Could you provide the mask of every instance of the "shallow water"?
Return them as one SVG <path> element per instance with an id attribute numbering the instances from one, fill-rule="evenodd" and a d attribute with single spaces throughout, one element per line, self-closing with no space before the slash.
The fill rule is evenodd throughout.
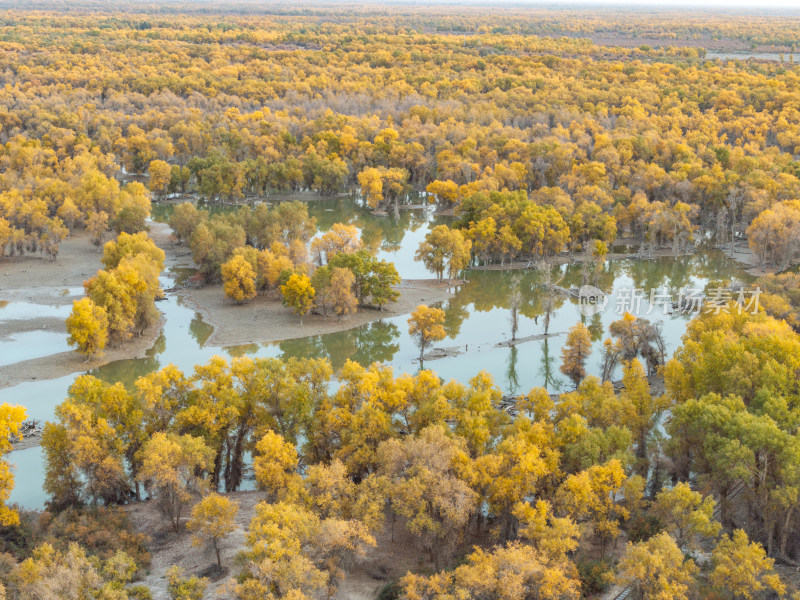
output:
<path id="1" fill-rule="evenodd" d="M 52 305 L 34 303 L 22 301 L 4 301 L 0 303 L 0 322 L 16 320 L 26 320 L 42 318 L 51 318 L 66 319 L 72 308 L 72 303 Z M 80 295 L 83 295 L 83 288 L 80 288 Z M 74 296 L 77 298 L 81 296 Z"/>
<path id="2" fill-rule="evenodd" d="M 783 62 L 791 65 L 795 60 L 800 60 L 800 55 L 793 53 L 788 53 L 749 51 L 707 51 L 705 58 L 711 60 L 715 59 L 730 60 L 741 60 L 754 59 L 778 62 Z"/>
<path id="3" fill-rule="evenodd" d="M 5 339 L 0 346 L 4 351 L 0 353 L 0 367 L 31 359 L 49 356 L 53 354 L 67 351 L 71 349 L 67 342 L 67 334 L 63 332 L 40 330 L 34 330 L 14 334 Z"/>
<path id="4" fill-rule="evenodd" d="M 565 381 L 558 369 L 566 330 L 582 319 L 592 332 L 593 352 L 587 364 L 588 373 L 599 374 L 601 349 L 610 323 L 619 319 L 628 288 L 661 288 L 675 295 L 681 286 L 703 287 L 710 281 L 735 277 L 746 281 L 750 279 L 736 264 L 717 251 L 703 251 L 693 256 L 639 261 L 632 259 L 608 261 L 599 273 L 586 273 L 579 263 L 553 268 L 553 278 L 562 288 L 579 287 L 586 281 L 612 294 L 606 310 L 588 318 L 582 315 L 575 300 L 556 295 L 549 328 L 550 339 L 527 341 L 511 347 L 496 345 L 511 338 L 510 301 L 512 286 L 519 285 L 520 299 L 517 339 L 544 333 L 545 292 L 541 286 L 541 273 L 470 270 L 464 275 L 469 282 L 441 307 L 446 311 L 447 338 L 435 346 L 454 350 L 454 355 L 424 363 L 442 377 L 466 382 L 481 370 L 489 371 L 504 393 L 523 393 L 535 386 L 545 386 L 552 391 L 564 390 Z M 366 364 L 379 360 L 394 367 L 396 373 L 417 371 L 419 352 L 407 332 L 407 316 L 383 319 L 345 331 L 279 342 L 228 347 L 212 347 L 205 345 L 213 330 L 194 310 L 183 305 L 178 297 L 171 294 L 157 306 L 166 317 L 163 333 L 145 358 L 117 361 L 93 370 L 89 373 L 110 382 L 120 381 L 129 387 L 138 377 L 173 363 L 185 372 L 215 356 L 327 357 L 338 370 L 348 358 Z M 379 249 L 379 256 L 395 262 L 401 276 L 408 279 L 431 277 L 421 264 L 412 259 L 417 246 L 429 228 L 441 221 L 422 209 L 400 211 L 398 216 L 376 217 L 349 198 L 308 203 L 322 230 L 341 220 L 359 226 L 367 243 Z M 52 418 L 54 407 L 63 400 L 74 375 L 58 379 L 26 383 L 0 391 L 0 401 L 26 405 L 30 417 L 43 420 Z M 41 508 L 46 497 L 41 489 L 43 470 L 39 448 L 10 453 L 9 461 L 16 465 L 16 484 L 10 500 L 28 508 Z M 663 322 L 668 355 L 679 345 L 689 316 L 664 315 L 660 307 L 648 314 L 649 302 L 641 301 L 640 316 Z M 172 282 L 166 276 L 161 283 L 166 289 Z"/>

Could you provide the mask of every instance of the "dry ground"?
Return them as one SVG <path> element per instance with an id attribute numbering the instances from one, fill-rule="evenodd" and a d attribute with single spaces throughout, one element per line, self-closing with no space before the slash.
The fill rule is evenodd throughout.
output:
<path id="1" fill-rule="evenodd" d="M 170 527 L 168 521 L 158 510 L 155 502 L 141 502 L 125 506 L 131 522 L 137 531 L 150 537 L 148 548 L 152 556 L 151 564 L 141 582 L 151 590 L 154 600 L 169 600 L 165 571 L 172 565 L 181 566 L 185 576 L 196 575 L 200 576 L 216 562 L 212 550 L 192 545 L 192 536 L 184 529 L 178 534 Z M 398 579 L 410 571 L 432 573 L 434 568 L 428 557 L 416 547 L 413 539 L 404 529 L 399 520 L 394 527 L 394 540 L 389 527 L 376 537 L 376 547 L 368 549 L 365 556 L 359 559 L 340 585 L 335 600 L 374 600 L 385 585 Z M 239 570 L 233 563 L 237 553 L 245 548 L 246 530 L 255 512 L 256 505 L 266 497 L 263 491 L 248 491 L 224 494 L 238 503 L 237 528 L 226 541 L 222 553 L 222 562 L 227 571 L 221 579 L 210 581 L 204 597 L 208 600 L 234 597 L 226 590 Z M 487 535 L 478 538 L 471 536 L 465 540 L 459 554 L 467 554 L 473 545 L 487 543 Z M 184 509 L 184 515 L 190 515 L 190 508 Z"/>
<path id="2" fill-rule="evenodd" d="M 224 346 L 284 340 L 336 332 L 354 328 L 372 321 L 411 313 L 419 304 L 430 304 L 448 299 L 461 281 L 450 283 L 440 283 L 432 280 L 405 280 L 396 288 L 401 294 L 398 302 L 385 306 L 384 310 L 361 309 L 356 313 L 342 318 L 332 315 L 325 317 L 314 314 L 305 316 L 301 325 L 298 317 L 289 309 L 283 306 L 276 293 L 259 296 L 244 304 L 238 304 L 225 296 L 221 285 L 214 285 L 201 288 L 186 288 L 178 292 L 191 307 L 202 314 L 205 321 L 214 326 L 214 332 L 206 344 L 213 346 Z"/>

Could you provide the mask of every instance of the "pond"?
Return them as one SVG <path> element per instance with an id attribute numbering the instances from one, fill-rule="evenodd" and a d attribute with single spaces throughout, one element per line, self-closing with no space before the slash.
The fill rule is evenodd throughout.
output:
<path id="1" fill-rule="evenodd" d="M 441 304 L 446 313 L 446 338 L 435 346 L 447 350 L 446 357 L 426 361 L 424 365 L 444 378 L 466 382 L 481 370 L 488 371 L 505 394 L 523 393 L 538 385 L 557 392 L 567 388 L 567 383 L 558 368 L 566 331 L 580 320 L 592 331 L 593 349 L 586 371 L 599 375 L 602 343 L 611 322 L 618 320 L 632 289 L 659 290 L 677 298 L 678 290 L 685 287 L 703 288 L 709 281 L 734 278 L 750 281 L 738 265 L 718 251 L 707 249 L 688 257 L 639 260 L 632 258 L 609 260 L 598 270 L 575 263 L 552 267 L 552 281 L 567 289 L 589 283 L 610 293 L 606 310 L 584 317 L 576 299 L 563 294 L 555 294 L 549 324 L 550 337 L 540 340 L 545 328 L 546 291 L 542 285 L 543 274 L 537 271 L 469 270 L 464 276 L 468 283 L 460 287 L 451 299 Z M 338 370 L 349 358 L 366 365 L 378 360 L 392 366 L 397 374 L 419 370 L 418 349 L 408 334 L 407 316 L 385 318 L 345 331 L 278 342 L 214 348 L 206 343 L 214 329 L 197 312 L 183 304 L 179 296 L 170 293 L 158 306 L 166 318 L 162 334 L 144 358 L 116 361 L 89 372 L 104 380 L 131 386 L 136 378 L 172 363 L 187 373 L 216 354 L 229 358 L 244 355 L 263 357 L 327 357 Z M 377 249 L 379 256 L 395 263 L 402 278 L 417 279 L 432 276 L 413 257 L 418 244 L 432 226 L 448 220 L 424 209 L 407 209 L 388 217 L 375 217 L 352 199 L 344 198 L 308 203 L 321 231 L 338 221 L 358 225 L 367 244 Z M 63 400 L 75 374 L 57 379 L 31 382 L 0 390 L 0 401 L 25 405 L 31 418 L 51 420 L 55 406 Z M 16 484 L 9 500 L 30 509 L 42 508 L 46 497 L 41 488 L 44 470 L 39 447 L 10 453 L 8 460 L 15 465 Z M 643 298 L 638 315 L 664 323 L 663 330 L 669 355 L 677 348 L 690 316 L 668 313 Z M 519 289 L 517 344 L 511 345 L 512 290 Z M 173 285 L 168 273 L 161 278 L 164 289 Z M 43 340 L 57 351 L 61 351 L 60 342 Z M 168 210 L 162 208 L 157 217 L 165 220 Z M 25 352 L 15 344 L 14 352 Z"/>

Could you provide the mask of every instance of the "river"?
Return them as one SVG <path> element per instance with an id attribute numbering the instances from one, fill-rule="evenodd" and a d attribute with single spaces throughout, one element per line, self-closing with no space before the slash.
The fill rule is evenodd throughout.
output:
<path id="1" fill-rule="evenodd" d="M 602 342 L 608 335 L 608 324 L 620 318 L 623 307 L 629 309 L 630 289 L 660 289 L 676 298 L 680 287 L 702 288 L 710 281 L 733 278 L 750 281 L 739 265 L 712 248 L 687 257 L 638 260 L 631 258 L 609 260 L 590 280 L 610 294 L 607 309 L 587 318 L 582 315 L 576 300 L 558 295 L 548 330 L 555 335 L 546 340 L 536 339 L 512 345 L 501 345 L 511 339 L 510 300 L 514 284 L 520 291 L 517 339 L 538 336 L 544 332 L 542 274 L 532 271 L 468 270 L 464 276 L 467 281 L 442 307 L 446 313 L 446 338 L 435 346 L 449 351 L 447 356 L 424 363 L 443 378 L 466 382 L 481 370 L 488 370 L 504 393 L 522 393 L 538 385 L 557 392 L 568 387 L 558 368 L 566 330 L 582 319 L 592 332 L 593 349 L 586 371 L 599 375 Z M 136 378 L 172 363 L 186 372 L 213 356 L 327 357 L 338 370 L 348 358 L 366 364 L 379 360 L 393 367 L 397 373 L 417 371 L 418 350 L 407 332 L 407 316 L 383 319 L 346 331 L 279 342 L 217 348 L 206 343 L 214 329 L 194 310 L 184 305 L 178 295 L 171 293 L 157 305 L 166 318 L 162 334 L 144 358 L 113 362 L 88 372 L 104 380 L 131 386 Z M 425 209 L 406 209 L 393 216 L 377 217 L 350 198 L 309 202 L 309 212 L 316 217 L 320 231 L 339 221 L 357 224 L 367 245 L 376 248 L 380 257 L 394 262 L 402 278 L 410 279 L 431 277 L 422 264 L 413 260 L 415 250 L 429 228 L 447 220 Z M 31 382 L 0 390 L 0 402 L 25 405 L 30 419 L 49 420 L 74 379 L 75 374 L 57 379 Z M 42 508 L 46 499 L 42 487 L 44 468 L 40 446 L 12 452 L 7 458 L 15 467 L 15 486 L 9 501 L 29 509 Z M 66 343 L 64 334 L 34 332 L 0 344 L 0 356 L 21 359 L 62 352 Z M 668 356 L 678 346 L 689 316 L 664 313 L 661 307 L 650 307 L 647 297 L 641 301 L 638 314 L 654 321 L 662 321 Z M 0 320 L 34 309 L 37 315 L 64 317 L 64 307 L 23 306 L 8 301 L 0 304 Z M 583 266 L 574 263 L 554 267 L 553 276 L 564 289 L 583 284 Z M 192 270 L 182 267 L 161 276 L 165 290 Z M 154 219 L 165 220 L 170 209 L 163 205 L 154 209 Z"/>

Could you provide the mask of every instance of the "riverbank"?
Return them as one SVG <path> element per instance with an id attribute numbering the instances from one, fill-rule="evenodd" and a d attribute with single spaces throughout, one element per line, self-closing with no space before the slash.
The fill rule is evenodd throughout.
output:
<path id="1" fill-rule="evenodd" d="M 744 241 L 736 241 L 733 245 L 727 244 L 720 246 L 720 250 L 729 258 L 736 261 L 742 265 L 748 274 L 758 277 L 769 274 L 775 273 L 776 269 L 763 267 L 760 259 L 750 248 L 748 243 L 745 239 Z"/>
<path id="2" fill-rule="evenodd" d="M 404 280 L 395 289 L 401 293 L 398 301 L 385 306 L 383 310 L 363 308 L 356 313 L 341 318 L 335 315 L 325 317 L 315 314 L 306 315 L 301 325 L 298 317 L 288 308 L 284 306 L 276 294 L 259 296 L 247 303 L 240 305 L 226 297 L 221 285 L 182 289 L 177 291 L 184 303 L 200 313 L 205 321 L 214 327 L 214 331 L 205 344 L 211 346 L 227 346 L 280 341 L 338 332 L 354 328 L 376 320 L 409 314 L 421 304 L 431 305 L 451 298 L 458 286 L 467 282 L 461 280 L 439 282 L 434 279 Z"/>
<path id="3" fill-rule="evenodd" d="M 0 265 L 0 299 L 3 303 L 0 313 L 0 344 L 5 344 L 13 350 L 19 335 L 40 332 L 67 337 L 65 320 L 73 301 L 84 296 L 83 281 L 92 277 L 102 266 L 100 262 L 102 255 L 92 244 L 86 231 L 73 234 L 62 243 L 57 261 L 28 256 L 4 260 Z M 99 367 L 117 360 L 133 358 L 143 358 L 159 337 L 165 320 L 162 316 L 158 322 L 151 326 L 140 336 L 136 336 L 124 344 L 106 349 L 102 356 L 89 359 L 72 350 L 36 357 L 0 366 L 0 389 L 12 387 L 25 382 L 53 379 Z M 3 308 L 13 312 L 10 319 Z"/>
<path id="4" fill-rule="evenodd" d="M 346 317 L 311 315 L 305 316 L 302 326 L 296 315 L 282 304 L 277 295 L 259 296 L 250 303 L 239 305 L 226 298 L 221 285 L 198 288 L 179 288 L 173 293 L 202 316 L 215 329 L 205 345 L 213 347 L 272 342 L 338 332 L 358 327 L 376 320 L 409 314 L 420 304 L 435 304 L 449 299 L 463 280 L 439 282 L 433 279 L 404 280 L 397 288 L 400 293 L 399 300 L 381 310 L 365 309 Z M 0 263 L 0 299 L 6 307 L 16 307 L 12 314 L 10 308 L 5 319 L 0 308 L 0 341 L 12 349 L 19 334 L 42 332 L 66 337 L 65 319 L 73 301 L 83 297 L 83 281 L 91 277 L 101 268 L 101 253 L 92 246 L 86 232 L 79 232 L 63 242 L 58 261 L 24 256 Z M 89 359 L 72 350 L 61 351 L 0 366 L 0 389 L 32 381 L 53 379 L 97 368 L 118 360 L 144 358 L 159 338 L 166 321 L 164 315 L 141 335 L 115 347 L 107 348 L 102 356 Z M 165 253 L 165 276 L 174 268 L 190 268 L 194 265 L 188 247 L 175 243 L 168 225 L 151 221 L 149 235 Z"/>

